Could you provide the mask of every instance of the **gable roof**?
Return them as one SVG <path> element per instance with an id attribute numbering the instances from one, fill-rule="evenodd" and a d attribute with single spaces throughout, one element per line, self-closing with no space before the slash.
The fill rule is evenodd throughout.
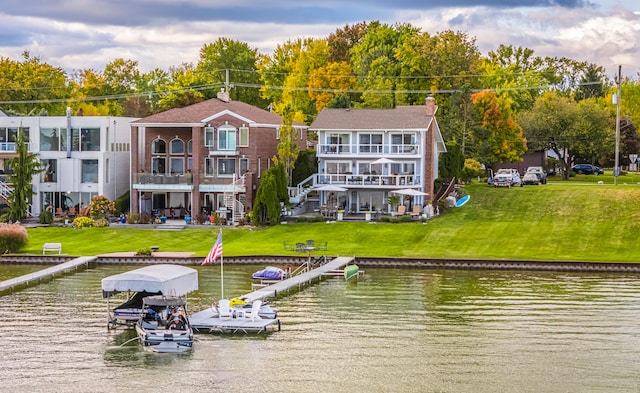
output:
<path id="1" fill-rule="evenodd" d="M 417 106 L 399 106 L 392 109 L 346 109 L 326 108 L 321 111 L 308 129 L 312 131 L 325 131 L 372 130 L 380 131 L 387 130 L 403 130 L 426 131 L 433 121 L 435 133 L 435 141 L 439 152 L 446 152 L 446 146 L 437 122 L 435 116 L 427 115 L 425 106 Z"/>
<path id="2" fill-rule="evenodd" d="M 425 130 L 429 127 L 430 122 L 434 120 L 434 116 L 428 116 L 424 106 L 399 106 L 392 109 L 340 109 L 326 108 L 322 110 L 310 127 L 311 130 L 394 130 L 404 129 Z"/>
<path id="3" fill-rule="evenodd" d="M 237 118 L 251 126 L 280 127 L 282 124 L 282 119 L 279 115 L 239 101 L 225 101 L 217 98 L 214 98 L 181 108 L 175 108 L 149 116 L 133 122 L 131 124 L 137 126 L 153 126 L 157 127 L 178 126 L 204 126 L 209 121 L 226 114 Z M 298 122 L 294 126 L 301 126 Z"/>

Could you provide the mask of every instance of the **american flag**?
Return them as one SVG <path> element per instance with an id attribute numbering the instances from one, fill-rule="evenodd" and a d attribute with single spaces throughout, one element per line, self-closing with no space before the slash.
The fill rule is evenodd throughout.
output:
<path id="1" fill-rule="evenodd" d="M 202 263 L 201 265 L 204 265 L 214 263 L 218 258 L 222 256 L 222 229 L 220 229 L 220 231 L 216 241 L 214 245 L 205 259 Z"/>

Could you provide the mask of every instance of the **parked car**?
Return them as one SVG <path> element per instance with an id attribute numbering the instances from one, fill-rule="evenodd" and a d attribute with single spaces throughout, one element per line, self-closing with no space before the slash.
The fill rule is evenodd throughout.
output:
<path id="1" fill-rule="evenodd" d="M 594 165 L 588 164 L 577 164 L 571 167 L 572 171 L 578 174 L 584 174 L 588 175 L 591 174 L 596 175 L 596 176 L 604 173 L 603 169 L 600 168 Z"/>
<path id="2" fill-rule="evenodd" d="M 509 187 L 516 185 L 520 183 L 520 173 L 515 169 L 502 168 L 504 169 L 499 169 L 494 177 L 494 184 L 493 182 L 494 187 L 506 186 L 505 182 L 508 182 Z"/>
<path id="3" fill-rule="evenodd" d="M 536 173 L 530 172 L 526 172 L 528 173 L 525 173 L 521 180 L 521 187 L 525 185 L 538 185 L 541 183 Z"/>
<path id="4" fill-rule="evenodd" d="M 542 166 L 530 166 L 532 167 L 528 167 L 526 172 L 525 175 L 529 173 L 531 173 L 535 174 L 538 179 L 538 183 L 542 184 L 546 184 L 547 182 L 547 176 Z M 524 182 L 524 177 L 523 180 Z"/>

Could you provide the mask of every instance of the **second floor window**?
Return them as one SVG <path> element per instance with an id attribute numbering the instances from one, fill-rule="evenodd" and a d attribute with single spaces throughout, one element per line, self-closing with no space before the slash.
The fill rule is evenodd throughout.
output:
<path id="1" fill-rule="evenodd" d="M 218 161 L 218 168 L 217 172 L 218 176 L 225 177 L 232 176 L 235 172 L 235 159 L 221 158 Z"/>
<path id="2" fill-rule="evenodd" d="M 240 127 L 239 130 L 239 141 L 238 145 L 241 146 L 245 147 L 249 146 L 249 128 L 247 127 Z"/>
<path id="3" fill-rule="evenodd" d="M 236 128 L 229 126 L 223 126 L 218 129 L 218 150 L 236 150 Z"/>
<path id="4" fill-rule="evenodd" d="M 382 134 L 359 134 L 359 153 L 382 153 L 383 138 Z"/>
<path id="5" fill-rule="evenodd" d="M 173 139 L 170 143 L 170 154 L 175 155 L 180 155 L 184 154 L 184 143 L 182 140 L 178 139 Z"/>
<path id="6" fill-rule="evenodd" d="M 82 160 L 81 165 L 81 183 L 98 183 L 98 160 Z"/>

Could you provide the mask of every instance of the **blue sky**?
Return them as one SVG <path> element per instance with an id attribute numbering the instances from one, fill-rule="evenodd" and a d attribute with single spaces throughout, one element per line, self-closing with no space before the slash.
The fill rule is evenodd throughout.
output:
<path id="1" fill-rule="evenodd" d="M 297 0 L 272 0 L 267 2 L 251 0 L 220 1 L 216 0 L 68 0 L 61 2 L 46 0 L 5 0 L 0 11 L 0 56 L 19 59 L 25 49 L 51 64 L 69 70 L 91 68 L 100 70 L 109 62 L 120 57 L 138 61 L 141 71 L 197 62 L 200 48 L 222 36 L 245 42 L 262 53 L 271 54 L 278 44 L 300 37 L 324 37 L 347 24 L 376 20 L 386 23 L 409 23 L 431 34 L 446 30 L 463 31 L 476 38 L 479 49 L 484 54 L 504 43 L 533 49 L 536 55 L 564 57 L 603 65 L 611 76 L 622 63 L 624 75 L 635 77 L 640 70 L 640 2 L 635 0 L 447 0 L 436 2 L 425 0 L 335 0 L 319 1 Z"/>

